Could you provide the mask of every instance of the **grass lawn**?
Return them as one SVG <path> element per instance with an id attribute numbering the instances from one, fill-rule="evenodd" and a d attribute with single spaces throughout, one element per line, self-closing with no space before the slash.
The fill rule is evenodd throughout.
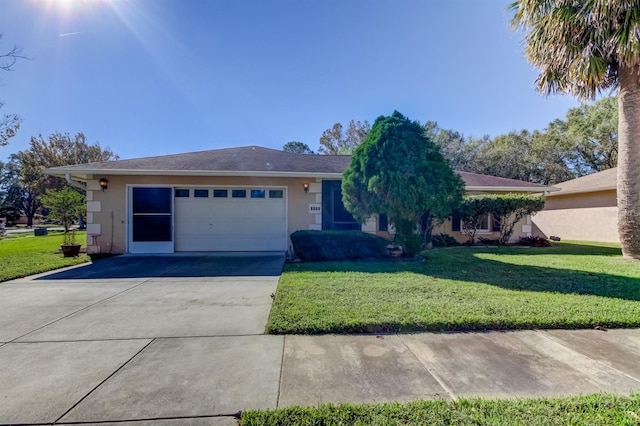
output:
<path id="1" fill-rule="evenodd" d="M 322 405 L 318 407 L 302 408 L 288 408 L 270 411 L 250 411 L 243 413 L 241 420 L 242 426 L 275 425 L 295 425 L 299 426 L 322 425 L 507 425 L 632 425 L 637 426 L 640 422 L 640 393 L 626 397 L 604 394 L 597 394 L 577 397 L 545 399 L 496 400 L 466 399 L 450 402 L 442 400 L 429 400 L 401 404 L 397 403 L 362 405 Z"/>
<path id="2" fill-rule="evenodd" d="M 31 233 L 0 240 L 0 282 L 77 264 L 89 261 L 89 257 L 83 254 L 76 258 L 63 258 L 62 254 L 55 254 L 63 240 L 62 232 L 51 232 L 48 236 L 34 237 Z M 84 244 L 87 232 L 76 232 L 76 240 Z"/>
<path id="3" fill-rule="evenodd" d="M 400 260 L 287 264 L 280 281 L 266 330 L 273 334 L 298 334 L 463 330 L 557 328 L 640 327 L 640 262 L 622 259 L 619 246 L 612 244 L 561 242 L 549 248 L 474 248 L 462 247 L 432 251 L 424 262 Z"/>

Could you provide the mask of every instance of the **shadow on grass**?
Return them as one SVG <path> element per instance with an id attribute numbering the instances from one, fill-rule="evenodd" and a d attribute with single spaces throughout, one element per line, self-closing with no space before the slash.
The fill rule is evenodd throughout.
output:
<path id="1" fill-rule="evenodd" d="M 323 262 L 286 265 L 285 272 L 305 271 L 380 273 L 409 272 L 427 275 L 434 278 L 492 285 L 515 291 L 531 291 L 570 294 L 591 295 L 635 301 L 640 301 L 640 262 L 628 264 L 634 271 L 628 276 L 601 271 L 586 271 L 575 269 L 563 269 L 561 267 L 521 265 L 477 257 L 477 253 L 488 253 L 512 257 L 517 256 L 553 255 L 562 256 L 593 256 L 620 257 L 620 249 L 616 247 L 609 247 L 597 245 L 562 244 L 548 248 L 475 248 L 463 247 L 433 251 L 425 261 L 407 260 L 368 260 L 349 262 Z"/>

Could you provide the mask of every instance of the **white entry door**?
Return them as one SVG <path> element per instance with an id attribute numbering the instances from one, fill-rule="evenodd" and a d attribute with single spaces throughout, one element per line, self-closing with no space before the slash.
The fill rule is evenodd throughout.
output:
<path id="1" fill-rule="evenodd" d="M 173 226 L 173 187 L 130 187 L 128 197 L 129 214 L 128 221 L 128 252 L 133 253 L 172 253 L 174 249 Z"/>
<path id="2" fill-rule="evenodd" d="M 200 188 L 175 188 L 175 251 L 287 251 L 287 243 L 286 188 L 259 188 L 204 187 Z"/>

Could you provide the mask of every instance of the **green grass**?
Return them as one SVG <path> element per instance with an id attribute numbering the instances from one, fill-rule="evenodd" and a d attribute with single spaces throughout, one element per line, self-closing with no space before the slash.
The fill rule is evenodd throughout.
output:
<path id="1" fill-rule="evenodd" d="M 62 233 L 52 232 L 46 236 L 35 237 L 31 234 L 16 236 L 0 240 L 0 282 L 48 271 L 63 267 L 87 262 L 90 258 L 83 254 L 76 258 L 63 258 L 62 254 L 55 254 L 63 240 Z M 76 232 L 76 238 L 78 242 L 84 242 L 87 232 Z"/>
<path id="2" fill-rule="evenodd" d="M 529 426 L 546 425 L 631 425 L 637 426 L 640 422 L 640 394 L 634 394 L 628 397 L 605 394 L 596 394 L 576 397 L 503 400 L 464 399 L 453 402 L 441 400 L 430 400 L 405 403 L 370 404 L 366 405 L 336 405 L 328 404 L 317 407 L 303 408 L 296 407 L 267 411 L 248 411 L 242 414 L 241 426 L 276 425 L 316 426 L 327 425 L 480 425 L 525 425 Z"/>
<path id="3" fill-rule="evenodd" d="M 474 248 L 462 247 L 432 251 L 424 262 L 391 260 L 385 261 L 329 262 L 287 264 L 281 278 L 267 327 L 268 332 L 274 334 L 301 334 L 465 330 L 555 328 L 630 327 L 640 327 L 640 262 L 621 259 L 619 246 L 614 244 L 574 243 L 562 242 L 548 248 Z"/>

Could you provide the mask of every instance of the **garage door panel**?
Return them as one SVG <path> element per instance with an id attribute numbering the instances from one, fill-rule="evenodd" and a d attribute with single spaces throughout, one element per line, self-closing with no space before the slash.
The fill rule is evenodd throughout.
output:
<path id="1" fill-rule="evenodd" d="M 175 199 L 175 239 L 176 251 L 285 251 L 287 247 L 287 235 L 286 202 L 285 198 L 209 198 L 180 197 Z M 251 193 L 247 187 L 247 196 Z"/>

